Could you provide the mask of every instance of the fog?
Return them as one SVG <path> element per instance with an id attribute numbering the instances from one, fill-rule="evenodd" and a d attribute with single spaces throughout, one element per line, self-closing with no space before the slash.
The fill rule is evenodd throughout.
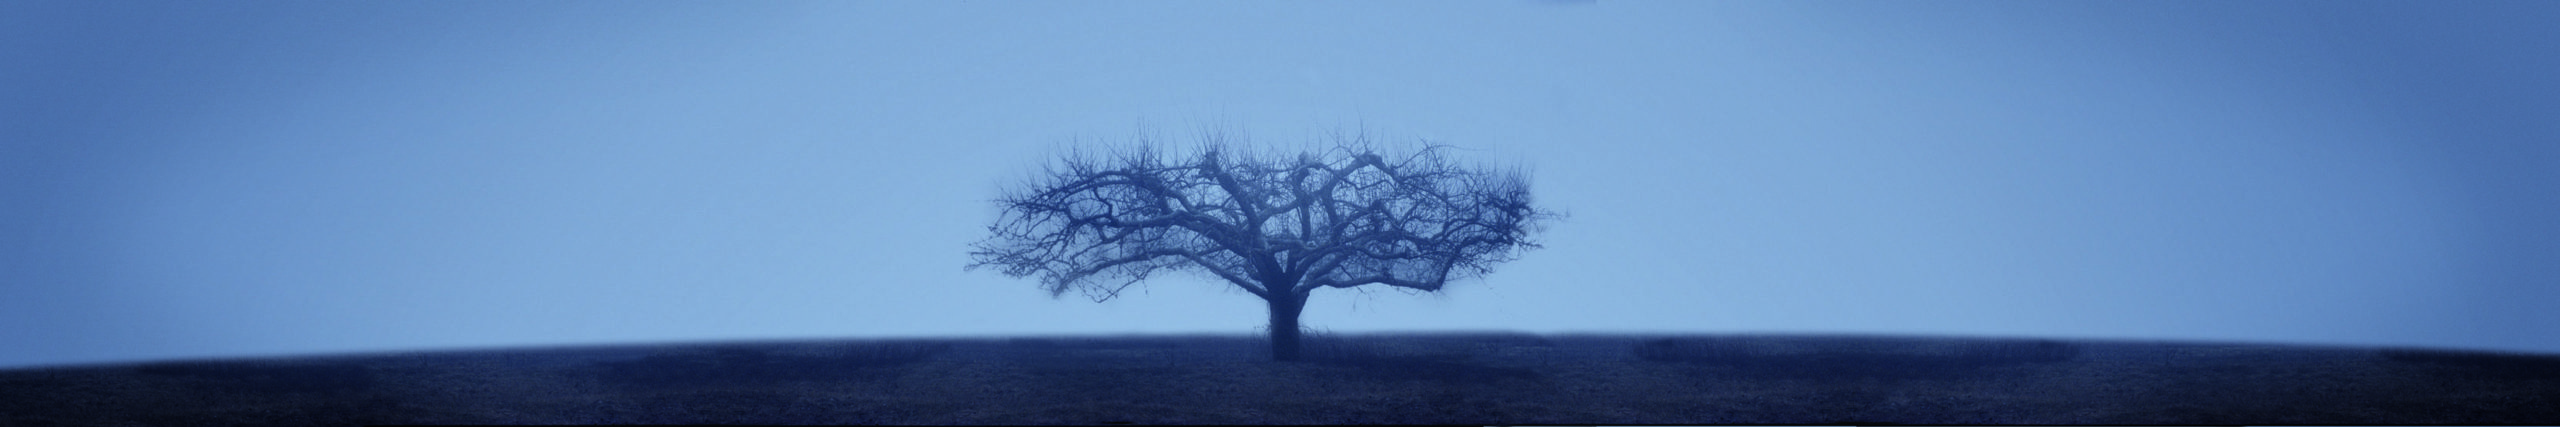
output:
<path id="1" fill-rule="evenodd" d="M 1318 289 L 1303 321 L 1325 331 L 1517 331 L 1539 333 L 1833 333 L 2169 340 L 2560 351 L 2560 167 L 2560 3 L 2544 2 L 1267 2 L 427 2 L 80 2 L 0 2 L 0 368 L 163 359 L 768 339 L 1255 332 L 1266 318 L 1261 301 L 1210 277 L 1161 276 L 1110 302 L 1052 297 L 1031 280 L 961 269 L 997 211 L 989 200 L 1070 146 L 1218 131 L 1264 144 L 1309 144 L 1339 129 L 1460 147 L 1457 158 L 1530 168 L 1538 204 L 1571 215 L 1539 236 L 1545 247 L 1437 294 Z"/>

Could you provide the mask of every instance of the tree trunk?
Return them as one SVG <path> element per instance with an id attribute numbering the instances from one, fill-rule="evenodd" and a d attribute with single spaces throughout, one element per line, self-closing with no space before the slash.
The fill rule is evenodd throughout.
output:
<path id="1" fill-rule="evenodd" d="M 1296 361 L 1301 359 L 1301 354 L 1299 317 L 1308 295 L 1279 291 L 1275 297 L 1267 299 L 1270 310 L 1270 323 L 1269 327 L 1273 361 Z"/>

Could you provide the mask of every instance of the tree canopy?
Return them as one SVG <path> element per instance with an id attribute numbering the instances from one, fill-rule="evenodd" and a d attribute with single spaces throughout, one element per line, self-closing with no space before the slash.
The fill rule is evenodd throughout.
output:
<path id="1" fill-rule="evenodd" d="M 1072 153 L 996 201 L 1003 213 L 989 228 L 992 236 L 975 244 L 971 269 L 992 266 L 1013 277 L 1035 277 L 1055 297 L 1075 289 L 1098 301 L 1114 298 L 1125 288 L 1162 272 L 1187 271 L 1209 274 L 1273 303 L 1275 341 L 1285 325 L 1294 348 L 1296 313 L 1312 289 L 1347 288 L 1373 284 L 1436 292 L 1451 281 L 1480 275 L 1538 245 L 1530 239 L 1542 222 L 1558 215 L 1532 207 L 1527 175 L 1523 170 L 1465 166 L 1449 160 L 1446 146 L 1428 146 L 1402 153 L 1383 152 L 1362 140 L 1345 139 L 1328 148 L 1289 154 L 1258 152 L 1210 138 L 1191 152 L 1176 154 L 1145 143 L 1100 154 Z"/>

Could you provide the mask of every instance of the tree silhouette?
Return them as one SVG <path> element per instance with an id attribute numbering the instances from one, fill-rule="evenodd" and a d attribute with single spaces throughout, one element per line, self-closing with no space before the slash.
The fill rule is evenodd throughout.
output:
<path id="1" fill-rule="evenodd" d="M 1054 298 L 1073 288 L 1100 302 L 1161 271 L 1206 272 L 1267 301 L 1272 355 L 1278 361 L 1299 360 L 1299 316 L 1312 290 L 1376 285 L 1435 292 L 1451 280 L 1477 276 L 1537 245 L 1528 237 L 1557 214 L 1533 208 L 1525 172 L 1460 166 L 1445 157 L 1446 146 L 1431 146 L 1405 153 L 1382 154 L 1361 137 L 1336 137 L 1332 148 L 1289 155 L 1246 152 L 1212 133 L 1190 154 L 1169 154 L 1145 141 L 1103 157 L 1073 153 L 996 201 L 1003 213 L 989 228 L 992 236 L 973 245 L 971 269 L 993 265 L 1012 278 L 1036 276 Z"/>

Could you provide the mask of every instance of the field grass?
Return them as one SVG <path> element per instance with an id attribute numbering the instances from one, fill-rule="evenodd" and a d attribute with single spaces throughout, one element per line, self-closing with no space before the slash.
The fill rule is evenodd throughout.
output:
<path id="1" fill-rule="evenodd" d="M 1117 337 L 740 343 L 186 362 L 0 371 L 0 426 L 745 423 L 770 424 L 1906 424 L 2560 424 L 2560 357 L 2422 350 L 2184 343 L 1817 336 L 1541 336 L 1518 334 L 1311 336 L 1305 362 L 1271 363 L 1261 340 L 1242 336 Z"/>

